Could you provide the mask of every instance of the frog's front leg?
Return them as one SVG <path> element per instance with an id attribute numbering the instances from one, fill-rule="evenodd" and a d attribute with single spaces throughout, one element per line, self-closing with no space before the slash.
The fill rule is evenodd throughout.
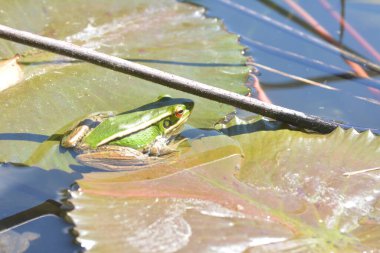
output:
<path id="1" fill-rule="evenodd" d="M 75 126 L 64 134 L 64 136 L 61 141 L 61 145 L 66 148 L 71 148 L 75 147 L 80 143 L 84 136 L 86 136 L 89 132 L 103 121 L 108 118 L 114 116 L 113 112 L 99 112 L 90 115 L 81 121 Z"/>
<path id="2" fill-rule="evenodd" d="M 186 138 L 179 141 L 174 142 L 174 138 L 168 138 L 160 136 L 156 138 L 154 142 L 144 149 L 143 148 L 143 153 L 145 153 L 149 155 L 150 156 L 156 156 L 156 157 L 160 156 L 164 156 L 170 154 L 174 152 L 178 152 L 178 146 L 183 142 L 187 140 Z"/>

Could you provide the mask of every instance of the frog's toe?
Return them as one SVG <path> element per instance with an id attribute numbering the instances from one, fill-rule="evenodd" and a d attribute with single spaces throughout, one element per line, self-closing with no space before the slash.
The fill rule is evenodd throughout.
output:
<path id="1" fill-rule="evenodd" d="M 62 138 L 61 142 L 61 146 L 65 147 L 66 148 L 72 148 L 76 146 L 81 140 L 85 135 L 87 133 L 91 130 L 90 129 L 87 125 L 80 125 L 69 132 Z"/>

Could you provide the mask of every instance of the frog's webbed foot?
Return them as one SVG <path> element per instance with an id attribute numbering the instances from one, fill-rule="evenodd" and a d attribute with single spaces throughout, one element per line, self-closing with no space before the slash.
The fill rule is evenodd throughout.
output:
<path id="1" fill-rule="evenodd" d="M 87 133 L 98 125 L 107 118 L 115 116 L 113 112 L 96 112 L 98 113 L 91 114 L 77 124 L 64 134 L 64 136 L 61 141 L 61 145 L 66 148 L 72 148 L 77 146 L 77 145 L 83 138 Z"/>
<path id="2" fill-rule="evenodd" d="M 76 158 L 81 164 L 102 169 L 111 170 L 133 170 L 154 164 L 161 161 L 161 159 L 157 157 L 149 157 L 148 155 L 141 152 L 132 148 L 113 145 L 107 145 L 105 146 L 101 146 L 96 150 L 78 155 Z"/>

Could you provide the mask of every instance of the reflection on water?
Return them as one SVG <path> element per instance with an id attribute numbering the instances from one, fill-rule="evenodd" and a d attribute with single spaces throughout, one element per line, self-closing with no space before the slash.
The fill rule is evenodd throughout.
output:
<path id="1" fill-rule="evenodd" d="M 19 233 L 11 230 L 10 230 L 0 234 L 0 248 L 2 253 L 16 253 L 14 252 L 20 253 L 24 252 L 29 248 L 30 244 L 30 242 L 39 238 L 39 234 L 30 232 Z"/>
<path id="2" fill-rule="evenodd" d="M 73 243 L 73 237 L 70 232 L 72 225 L 67 223 L 61 218 L 56 217 L 52 216 L 48 216 L 32 221 L 17 228 L 13 231 L 24 234 L 28 231 L 33 231 L 33 233 L 38 234 L 39 238 L 30 242 L 30 246 L 26 252 L 54 252 L 58 253 L 77 252 L 81 249 L 79 246 Z"/>
<path id="3" fill-rule="evenodd" d="M 78 173 L 68 173 L 58 170 L 54 170 L 46 171 L 36 167 L 20 167 L 9 164 L 0 164 L 0 197 L 1 201 L 0 210 L 0 251 L 9 249 L 9 252 L 23 252 L 28 248 L 33 252 L 71 252 L 80 247 L 72 244 L 72 237 L 68 231 L 72 225 L 65 222 L 60 216 L 64 215 L 63 211 L 60 207 L 59 201 L 63 198 L 62 191 L 70 187 L 70 185 L 82 176 Z"/>
<path id="4" fill-rule="evenodd" d="M 303 83 L 264 69 L 259 67 L 261 84 L 271 100 L 275 104 L 294 109 L 307 113 L 342 122 L 350 125 L 371 128 L 380 128 L 380 83 L 378 59 L 357 42 L 347 29 L 342 28 L 324 7 L 323 1 L 296 1 L 304 9 L 328 31 L 337 42 L 341 42 L 342 46 L 334 47 L 324 42 L 310 25 L 283 1 L 278 0 L 274 1 L 268 0 L 253 1 L 243 0 L 236 1 L 220 0 L 190 0 L 190 2 L 206 6 L 209 16 L 213 16 L 223 19 L 228 30 L 241 35 L 241 42 L 248 47 L 247 54 L 252 56 L 257 63 L 294 75 L 336 88 L 338 91 L 328 90 Z M 378 51 L 380 52 L 378 26 L 380 19 L 380 5 L 374 2 L 362 1 L 335 1 L 328 1 L 337 12 L 342 14 L 347 22 L 359 32 L 362 37 Z M 373 79 L 354 78 L 353 70 L 346 63 L 340 52 L 340 47 L 370 61 L 370 69 L 367 64 L 363 67 Z M 287 25 L 288 29 L 279 28 Z"/>

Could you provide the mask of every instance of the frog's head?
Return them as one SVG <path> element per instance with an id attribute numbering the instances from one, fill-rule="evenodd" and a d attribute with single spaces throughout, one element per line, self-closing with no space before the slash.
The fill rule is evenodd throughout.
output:
<path id="1" fill-rule="evenodd" d="M 171 112 L 169 116 L 162 119 L 158 124 L 164 136 L 170 136 L 178 134 L 181 130 L 185 123 L 188 119 L 191 113 L 194 106 L 194 102 L 192 100 L 183 98 L 172 98 L 167 95 L 158 97 L 157 102 L 163 105 L 165 105 L 167 112 Z"/>

